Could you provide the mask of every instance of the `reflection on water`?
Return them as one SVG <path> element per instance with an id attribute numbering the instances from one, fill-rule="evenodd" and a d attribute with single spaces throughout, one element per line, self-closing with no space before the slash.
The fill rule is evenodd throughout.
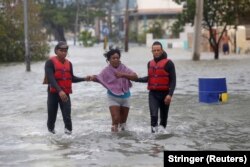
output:
<path id="1" fill-rule="evenodd" d="M 169 57 L 175 61 L 177 73 L 177 86 L 171 107 L 170 106 L 169 122 L 167 130 L 157 134 L 150 134 L 146 84 L 135 83 L 132 89 L 131 108 L 128 120 L 128 131 L 116 133 L 110 133 L 110 116 L 106 102 L 106 90 L 96 83 L 87 82 L 75 84 L 73 88 L 72 103 L 73 135 L 68 136 L 63 133 L 63 124 L 62 117 L 59 110 L 56 126 L 57 135 L 50 135 L 46 129 L 46 86 L 42 85 L 44 61 L 32 64 L 32 72 L 26 74 L 24 64 L 0 65 L 1 84 L 0 89 L 0 97 L 1 115 L 0 125 L 2 129 L 0 135 L 0 166 L 7 166 L 120 166 L 125 167 L 138 166 L 163 166 L 163 150 L 250 150 L 250 123 L 249 102 L 250 94 L 249 90 L 250 84 L 249 71 L 250 57 L 224 57 L 223 60 L 215 61 L 210 58 L 197 62 L 191 61 L 180 52 L 169 50 Z M 204 104 L 198 103 L 198 78 L 202 76 L 223 76 L 227 78 L 229 101 L 224 104 Z M 77 47 L 70 51 L 70 58 L 74 65 L 74 74 L 83 76 L 98 73 L 106 64 L 100 48 L 90 48 L 84 49 Z M 145 56 L 145 48 L 132 48 L 130 53 L 122 53 L 122 61 L 143 77 L 146 73 L 146 65 L 150 57 Z"/>

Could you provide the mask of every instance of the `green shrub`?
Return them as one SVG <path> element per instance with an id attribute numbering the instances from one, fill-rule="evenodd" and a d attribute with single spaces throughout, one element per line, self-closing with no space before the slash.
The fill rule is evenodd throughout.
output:
<path id="1" fill-rule="evenodd" d="M 144 32 L 140 34 L 138 34 L 137 41 L 139 44 L 146 44 L 146 34 L 148 33 Z"/>
<path id="2" fill-rule="evenodd" d="M 21 3 L 17 3 L 14 10 L 10 6 L 11 1 L 4 1 L 4 7 L 0 12 L 0 62 L 23 62 L 25 59 L 24 31 L 23 14 L 23 8 Z M 29 4 L 30 8 L 29 14 L 33 17 L 29 17 L 29 36 L 30 56 L 32 60 L 42 60 L 46 59 L 49 52 L 49 46 L 46 41 L 46 34 L 42 30 L 42 26 L 38 15 L 39 11 L 39 6 L 31 0 Z"/>
<path id="3" fill-rule="evenodd" d="M 153 38 L 162 38 L 164 36 L 163 21 L 157 20 L 155 20 L 150 26 L 149 31 L 148 29 L 148 33 L 152 33 L 153 34 Z"/>
<path id="4" fill-rule="evenodd" d="M 96 41 L 95 37 L 92 36 L 92 33 L 86 30 L 84 32 L 83 30 L 80 34 L 79 41 L 83 43 L 82 44 L 86 47 L 92 47 Z"/>

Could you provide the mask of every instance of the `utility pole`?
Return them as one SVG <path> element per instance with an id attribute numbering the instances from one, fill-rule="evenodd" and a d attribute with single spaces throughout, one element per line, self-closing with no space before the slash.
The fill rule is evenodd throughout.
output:
<path id="1" fill-rule="evenodd" d="M 128 12 L 129 4 L 129 0 L 126 0 L 126 4 L 125 19 L 125 42 L 124 40 L 125 48 L 125 52 L 128 52 L 128 48 L 129 36 L 129 10 Z"/>
<path id="2" fill-rule="evenodd" d="M 203 4 L 204 0 L 196 0 L 196 6 L 195 19 L 194 36 L 193 54 L 193 58 L 192 59 L 196 61 L 200 60 L 200 55 L 201 39 L 201 31 L 202 27 L 203 11 Z"/>
<path id="3" fill-rule="evenodd" d="M 78 27 L 79 13 L 80 3 L 79 5 L 79 0 L 76 0 L 76 16 L 75 20 L 74 35 L 74 45 L 76 45 L 77 36 L 78 32 Z"/>
<path id="4" fill-rule="evenodd" d="M 29 42 L 28 27 L 28 0 L 24 0 L 23 2 L 24 2 L 23 6 L 24 4 L 24 31 L 25 41 L 24 39 L 25 45 L 25 57 L 26 67 L 26 71 L 29 72 L 31 71 L 30 62 L 30 57 Z"/>
<path id="5" fill-rule="evenodd" d="M 108 23 L 109 35 L 113 36 L 112 35 L 113 32 L 112 27 L 112 4 L 113 6 L 112 0 L 109 0 L 108 5 Z"/>
<path id="6" fill-rule="evenodd" d="M 235 5 L 234 9 L 235 8 L 236 21 L 235 22 L 235 27 L 234 42 L 234 53 L 238 54 L 237 53 L 237 34 L 239 22 L 239 10 L 238 5 Z M 234 1 L 234 3 L 239 3 L 235 1 Z"/>

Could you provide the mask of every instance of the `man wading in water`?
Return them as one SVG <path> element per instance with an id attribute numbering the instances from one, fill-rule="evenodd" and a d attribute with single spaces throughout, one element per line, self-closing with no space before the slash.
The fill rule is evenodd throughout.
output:
<path id="1" fill-rule="evenodd" d="M 147 67 L 148 67 L 148 76 L 134 80 L 137 82 L 144 82 L 148 83 L 149 97 L 149 105 L 151 121 L 151 132 L 154 133 L 158 131 L 158 111 L 160 108 L 160 127 L 161 129 L 165 129 L 167 125 L 167 123 L 169 108 L 175 88 L 176 84 L 176 76 L 174 63 L 169 59 L 167 58 L 167 54 L 163 51 L 162 44 L 157 41 L 153 43 L 152 48 L 153 58 L 150 62 L 149 60 Z"/>
<path id="2" fill-rule="evenodd" d="M 46 61 L 45 68 L 45 77 L 44 84 L 48 84 L 48 91 L 47 106 L 48 114 L 47 127 L 49 132 L 55 134 L 55 124 L 57 115 L 58 107 L 58 103 L 62 113 L 63 119 L 65 126 L 65 134 L 72 134 L 71 107 L 71 102 L 69 94 L 73 93 L 72 92 L 72 83 L 84 81 L 89 79 L 85 78 L 81 78 L 74 76 L 72 63 L 66 58 L 68 50 L 68 46 L 66 42 L 61 41 L 56 45 L 54 50 L 56 55 L 51 57 L 50 59 Z"/>

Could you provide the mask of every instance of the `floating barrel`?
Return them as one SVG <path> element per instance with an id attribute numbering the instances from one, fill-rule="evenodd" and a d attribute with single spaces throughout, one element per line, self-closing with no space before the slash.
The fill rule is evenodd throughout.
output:
<path id="1" fill-rule="evenodd" d="M 227 91 L 226 78 L 199 78 L 199 102 L 210 103 L 217 103 L 221 101 L 222 102 L 226 102 L 228 99 Z"/>

